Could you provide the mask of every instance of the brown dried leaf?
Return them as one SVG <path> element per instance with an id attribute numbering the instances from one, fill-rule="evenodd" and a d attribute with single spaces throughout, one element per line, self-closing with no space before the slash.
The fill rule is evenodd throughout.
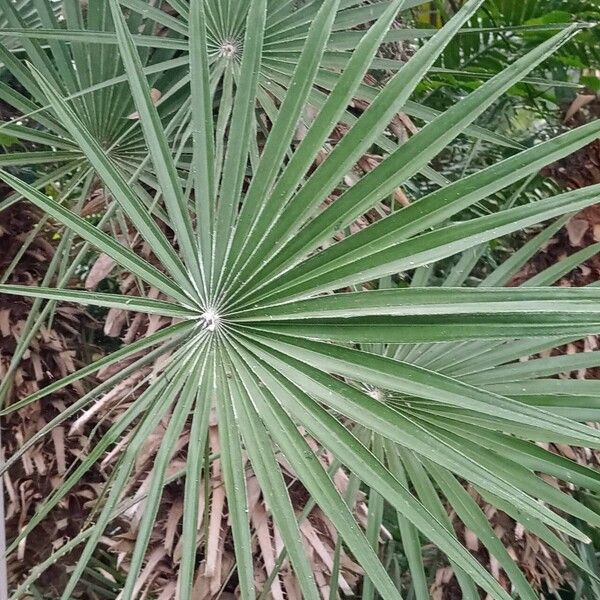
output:
<path id="1" fill-rule="evenodd" d="M 116 262 L 110 257 L 105 254 L 101 254 L 99 256 L 90 270 L 86 279 L 85 284 L 86 289 L 92 290 L 96 288 L 99 283 L 107 277 L 115 266 Z"/>
<path id="2" fill-rule="evenodd" d="M 591 94 L 577 94 L 575 98 L 569 107 L 564 118 L 564 122 L 567 123 L 583 108 L 595 100 L 596 96 Z"/>
<path id="3" fill-rule="evenodd" d="M 162 92 L 155 88 L 151 88 L 150 93 L 151 99 L 153 104 L 156 105 L 162 96 Z M 132 120 L 138 120 L 140 117 L 139 113 L 136 111 L 132 113 L 126 118 Z"/>
<path id="4" fill-rule="evenodd" d="M 566 228 L 571 245 L 575 247 L 579 247 L 583 245 L 583 240 L 586 233 L 589 227 L 589 224 L 587 220 L 579 218 L 573 218 L 567 223 Z"/>

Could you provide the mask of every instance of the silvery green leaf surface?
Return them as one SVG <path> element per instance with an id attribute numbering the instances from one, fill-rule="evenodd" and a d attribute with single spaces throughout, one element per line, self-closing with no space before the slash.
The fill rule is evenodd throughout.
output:
<path id="1" fill-rule="evenodd" d="M 600 418 L 597 382 L 552 379 L 557 374 L 600 364 L 596 354 L 518 360 L 600 331 L 600 290 L 553 287 L 558 277 L 597 251 L 595 247 L 539 274 L 529 285 L 509 289 L 504 285 L 563 224 L 570 213 L 598 203 L 599 185 L 461 220 L 464 210 L 519 182 L 598 138 L 600 126 L 594 122 L 513 154 L 501 162 L 450 182 L 432 175 L 441 186 L 400 209 L 389 203 L 390 194 L 423 172 L 431 174 L 431 160 L 459 135 L 495 135 L 479 128 L 476 118 L 577 34 L 578 24 L 559 28 L 442 114 L 411 103 L 414 92 L 485 0 L 468 0 L 441 29 L 425 34 L 422 47 L 379 88 L 362 84 L 397 15 L 420 4 L 411 0 L 314 0 L 298 4 L 289 0 L 168 0 L 166 11 L 145 0 L 89 0 L 89 8 L 64 0 L 59 19 L 50 0 L 0 9 L 10 47 L 1 51 L 6 68 L 22 76 L 22 90 L 0 89 L 0 99 L 18 109 L 27 123 L 0 123 L 1 130 L 48 149 L 0 155 L 0 177 L 20 199 L 36 205 L 67 234 L 60 251 L 73 258 L 73 270 L 51 267 L 41 287 L 0 284 L 1 295 L 34 298 L 36 310 L 14 355 L 20 358 L 51 307 L 62 302 L 161 316 L 171 324 L 81 368 L 2 412 L 8 414 L 123 360 L 133 361 L 105 385 L 93 385 L 63 416 L 76 414 L 149 359 L 159 364 L 131 403 L 73 464 L 66 480 L 41 504 L 11 546 L 13 552 L 107 451 L 120 456 L 88 524 L 55 554 L 76 550 L 78 560 L 60 592 L 68 600 L 126 503 L 138 501 L 129 478 L 149 436 L 162 426 L 162 443 L 150 459 L 144 509 L 123 590 L 124 598 L 142 597 L 138 576 L 148 567 L 148 551 L 174 454 L 185 457 L 177 595 L 192 599 L 216 530 L 198 529 L 203 506 L 210 506 L 210 462 L 218 459 L 230 528 L 236 587 L 244 600 L 267 594 L 260 581 L 281 581 L 274 568 L 259 580 L 253 558 L 257 529 L 248 508 L 256 492 L 267 506 L 278 548 L 278 569 L 288 560 L 302 597 L 319 598 L 319 584 L 303 551 L 302 518 L 289 484 L 292 479 L 325 516 L 338 539 L 335 563 L 322 576 L 339 584 L 341 552 L 349 552 L 364 574 L 364 598 L 428 597 L 421 543 L 434 544 L 453 566 L 464 597 L 536 598 L 534 591 L 461 482 L 467 482 L 498 509 L 522 518 L 523 525 L 584 572 L 592 570 L 572 549 L 590 540 L 577 523 L 600 525 L 600 518 L 591 507 L 547 483 L 546 474 L 592 492 L 600 489 L 597 473 L 541 448 L 537 442 L 600 448 L 600 433 L 585 423 Z M 105 254 L 139 283 L 137 296 L 82 290 L 72 275 L 90 248 Z M 487 278 L 469 279 L 482 247 L 502 236 L 545 222 L 547 227 Z M 392 579 L 376 545 L 387 508 L 394 512 L 410 568 L 405 582 Z M 444 504 L 479 538 L 510 581 L 504 587 L 462 543 L 449 523 Z M 404 109 L 426 115 L 427 124 L 402 144 L 382 142 L 391 119 Z M 28 163 L 62 169 L 66 192 L 56 199 L 47 195 L 43 176 L 27 183 L 11 169 Z M 369 514 L 364 528 L 339 487 L 337 474 L 349 472 L 366 489 Z M 109 199 L 101 220 L 83 218 L 75 193 L 86 195 L 100 185 Z M 353 166 L 374 145 L 386 146 L 386 156 L 367 174 L 352 182 Z M 445 284 L 428 285 L 427 268 L 465 252 Z M 14 600 L 25 597 L 52 557 L 11 590 Z M 144 254 L 115 235 L 114 222 L 122 223 L 148 251 Z M 331 66 L 331 45 L 344 46 L 360 32 L 354 49 Z M 343 132 L 334 148 L 323 151 L 332 131 L 342 123 Z M 368 96 L 367 107 L 357 116 L 351 103 Z M 381 218 L 352 226 L 375 208 Z M 208 444 L 219 444 L 218 458 L 208 456 Z M 252 471 L 258 491 L 247 483 Z"/>

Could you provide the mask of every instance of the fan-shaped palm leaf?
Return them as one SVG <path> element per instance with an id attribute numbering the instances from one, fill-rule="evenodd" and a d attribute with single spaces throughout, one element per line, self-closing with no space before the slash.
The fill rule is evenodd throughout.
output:
<path id="1" fill-rule="evenodd" d="M 572 560 L 572 553 L 559 536 L 588 541 L 566 515 L 599 524 L 596 513 L 544 483 L 533 471 L 563 476 L 568 467 L 532 450 L 531 441 L 546 440 L 598 448 L 598 431 L 530 399 L 545 396 L 545 379 L 522 384 L 523 373 L 515 373 L 517 386 L 478 379 L 476 374 L 510 362 L 506 337 L 527 354 L 551 340 L 599 333 L 598 290 L 539 287 L 505 290 L 501 280 L 486 289 L 424 288 L 415 275 L 413 289 L 372 289 L 374 280 L 434 263 L 497 237 L 596 203 L 600 190 L 598 185 L 464 222 L 447 223 L 454 214 L 599 136 L 600 124 L 590 124 L 445 187 L 335 244 L 335 236 L 424 167 L 446 144 L 466 130 L 487 107 L 576 33 L 574 25 L 534 48 L 413 137 L 355 185 L 335 197 L 341 181 L 370 143 L 374 143 L 452 38 L 483 0 L 471 0 L 389 81 L 322 164 L 311 171 L 312 160 L 351 99 L 347 86 L 359 80 L 400 2 L 378 2 L 365 12 L 354 2 L 312 2 L 286 16 L 290 4 L 253 0 L 235 6 L 228 2 L 171 3 L 190 19 L 191 63 L 192 171 L 182 180 L 134 39 L 117 0 L 108 3 L 121 59 L 160 196 L 155 215 L 167 224 L 178 242 L 174 250 L 144 202 L 97 139 L 92 123 L 78 116 L 61 83 L 40 61 L 29 78 L 50 105 L 63 133 L 93 167 L 140 237 L 152 246 L 157 262 L 151 263 L 75 213 L 4 170 L 0 178 L 86 242 L 100 249 L 164 295 L 160 301 L 70 290 L 0 286 L 0 292 L 141 311 L 181 317 L 184 322 L 152 340 L 153 356 L 178 344 L 163 369 L 75 467 L 11 545 L 12 551 L 106 450 L 123 441 L 120 459 L 89 525 L 68 547 L 84 546 L 62 597 L 69 599 L 128 488 L 129 474 L 146 440 L 162 420 L 168 424 L 152 468 L 145 508 L 123 595 L 134 598 L 172 453 L 187 419 L 193 418 L 187 472 L 180 598 L 191 598 L 193 577 L 205 549 L 195 547 L 195 529 L 210 410 L 219 423 L 220 455 L 237 562 L 237 581 L 242 598 L 255 597 L 244 468 L 245 452 L 255 471 L 305 598 L 319 597 L 303 552 L 284 480 L 275 472 L 274 455 L 282 454 L 365 572 L 364 597 L 401 598 L 374 546 L 383 498 L 398 512 L 413 550 L 418 532 L 442 550 L 460 574 L 467 598 L 479 586 L 495 598 L 508 600 L 510 595 L 459 542 L 433 496 L 430 475 L 470 526 L 489 537 L 482 518 L 457 487 L 456 475 L 470 482 L 502 509 L 518 516 Z M 294 149 L 291 137 L 311 93 L 340 6 L 348 18 L 381 15 L 339 75 L 303 142 Z M 290 62 L 290 78 L 264 146 L 258 147 L 253 115 L 261 89 L 270 29 L 277 20 L 307 29 L 300 54 Z M 365 533 L 306 440 L 307 432 L 372 490 L 370 520 Z M 210 102 L 212 35 L 220 23 L 235 23 L 229 34 L 245 31 L 240 64 L 234 68 L 216 111 Z M 454 347 L 453 362 L 471 370 L 464 376 L 442 361 L 433 369 L 408 356 L 417 342 L 439 361 Z M 486 539 L 523 597 L 531 597 L 529 589 L 496 541 Z M 106 358 L 55 385 L 67 385 L 113 359 Z M 583 488 L 597 485 L 594 474 L 573 470 Z M 410 561 L 423 598 L 422 571 L 416 551 Z M 75 410 L 93 401 L 102 390 L 92 388 Z M 578 382 L 568 382 L 567 398 L 583 391 Z M 496 356 L 473 371 L 469 359 Z M 520 451 L 497 451 L 515 437 Z M 129 0 L 120 4 L 135 9 L 147 4 Z M 561 366 L 539 365 L 539 374 Z M 485 340 L 487 352 L 473 353 Z M 230 128 L 221 127 L 225 111 Z M 119 352 L 140 352 L 140 345 Z"/>

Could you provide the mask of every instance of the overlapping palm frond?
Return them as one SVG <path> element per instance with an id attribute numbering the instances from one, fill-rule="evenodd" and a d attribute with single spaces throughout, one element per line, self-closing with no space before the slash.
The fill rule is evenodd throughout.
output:
<path id="1" fill-rule="evenodd" d="M 17 14 L 22 25 L 31 28 L 40 27 L 43 22 L 38 11 L 39 6 L 30 0 L 19 0 L 13 3 L 13 11 Z M 58 17 L 61 10 L 61 0 L 50 0 L 44 7 Z M 0 28 L 5 28 L 10 26 L 10 19 L 5 10 L 0 10 Z M 7 39 L 3 39 L 3 43 L 9 47 L 15 46 L 19 46 L 18 41 Z"/>
<path id="2" fill-rule="evenodd" d="M 74 119 L 89 132 L 96 157 L 101 154 L 109 155 L 115 168 L 162 223 L 168 222 L 160 202 L 161 191 L 154 169 L 145 150 L 139 120 L 125 78 L 123 64 L 115 51 L 117 40 L 108 5 L 104 0 L 92 0 L 86 4 L 48 0 L 29 0 L 16 5 L 0 6 L 0 14 L 6 22 L 0 33 L 4 43 L 0 51 L 7 83 L 0 87 L 0 99 L 14 116 L 0 125 L 0 132 L 18 142 L 0 157 L 0 166 L 25 178 L 24 166 L 36 165 L 36 178 L 28 183 L 41 190 L 52 188 L 61 201 L 72 202 L 77 189 L 80 201 L 69 207 L 88 215 L 87 198 L 98 184 L 94 177 L 95 163 L 78 148 L 82 140 L 65 129 L 27 68 L 29 63 L 42 73 L 64 97 L 69 97 Z M 190 103 L 191 69 L 207 69 L 211 72 L 204 102 L 220 105 L 214 127 L 217 178 L 225 158 L 225 138 L 231 130 L 233 95 L 241 79 L 241 56 L 245 38 L 248 1 L 229 8 L 219 2 L 207 2 L 204 12 L 207 54 L 201 59 L 197 48 L 190 46 L 190 8 L 187 2 L 163 3 L 160 7 L 143 0 L 121 3 L 127 9 L 126 21 L 139 53 L 181 180 L 189 177 L 193 121 Z M 258 80 L 257 114 L 251 151 L 253 165 L 278 109 L 320 2 L 301 3 L 268 3 Z M 349 54 L 338 55 L 340 47 L 354 47 L 366 33 L 352 30 L 382 16 L 376 32 L 369 35 L 380 43 L 398 35 L 388 28 L 399 12 L 387 1 L 364 7 L 360 2 L 343 2 L 331 13 L 333 34 L 321 42 L 327 45 L 319 62 L 319 69 L 306 99 L 308 107 L 322 107 L 327 92 L 339 77 L 339 68 L 348 62 Z M 100 207 L 103 228 L 107 224 L 131 245 L 136 238 L 128 231 L 122 208 L 107 195 L 108 204 Z M 57 270 L 48 276 L 64 281 L 86 267 L 81 262 L 88 256 L 84 248 L 66 269 L 65 263 L 54 265 Z M 466 131 L 477 138 L 511 146 L 509 139 L 472 125 Z M 352 96 L 364 106 L 370 104 L 378 89 L 365 84 L 354 87 Z M 23 340 L 37 332 L 46 315 L 34 304 Z M 401 109 L 428 121 L 436 117 L 436 112 L 408 100 Z M 358 118 L 340 97 L 342 107 L 329 117 L 351 126 Z M 374 141 L 386 154 L 397 149 L 399 139 L 383 133 Z M 437 186 L 447 181 L 427 165 L 422 173 Z M 26 341 L 17 350 L 8 375 L 14 375 L 19 358 L 26 350 Z M 5 210 L 21 198 L 15 193 L 0 201 L 0 210 Z M 403 40 L 422 34 L 416 29 L 403 30 Z M 420 3 L 407 0 L 399 8 L 407 10 Z M 369 54 L 363 67 L 378 67 Z M 301 118 L 309 120 L 310 110 Z M 71 241 L 64 239 L 65 249 Z"/>
<path id="3" fill-rule="evenodd" d="M 116 84 L 125 80 L 119 60 L 112 60 L 117 41 L 105 1 L 91 0 L 85 10 L 66 1 L 62 7 L 63 18 L 53 18 L 50 0 L 43 0 L 36 4 L 41 26 L 31 27 L 11 5 L 0 9 L 7 24 L 0 32 L 3 39 L 18 44 L 18 50 L 2 54 L 4 65 L 24 88 L 25 95 L 7 90 L 0 97 L 21 114 L 1 127 L 0 131 L 40 145 L 40 155 L 28 159 L 58 167 L 79 158 L 72 168 L 87 160 L 54 137 L 44 137 L 21 126 L 23 120 L 39 121 L 61 137 L 66 133 L 59 123 L 48 122 L 47 103 L 21 61 L 29 61 L 67 94 L 74 97 L 73 108 L 125 173 L 148 184 L 153 180 L 139 146 L 139 127 L 124 118 L 132 113 L 126 86 Z M 127 23 L 140 54 L 144 69 L 159 100 L 161 117 L 169 123 L 165 128 L 181 169 L 189 168 L 188 145 L 192 117 L 189 103 L 185 102 L 191 80 L 189 68 L 194 68 L 197 53 L 190 45 L 190 9 L 188 2 L 163 3 L 161 9 L 144 0 L 128 0 L 120 3 L 128 9 Z M 309 2 L 298 6 L 296 2 L 288 1 L 281 3 L 268 3 L 258 69 L 257 105 L 261 117 L 251 126 L 260 133 L 274 120 L 309 32 L 309 27 L 322 2 Z M 358 0 L 341 3 L 331 14 L 333 34 L 321 42 L 325 45 L 307 100 L 318 109 L 352 56 L 350 52 L 367 33 L 365 27 L 381 16 L 379 41 L 431 36 L 433 32 L 407 28 L 388 30 L 401 9 L 407 10 L 422 2 L 407 0 L 397 7 L 388 0 L 365 6 Z M 224 136 L 231 126 L 233 95 L 242 79 L 241 60 L 246 34 L 246 19 L 249 3 L 243 2 L 231 7 L 220 2 L 208 2 L 203 10 L 207 54 L 201 66 L 210 70 L 209 87 L 211 100 L 220 106 L 216 125 L 217 155 L 224 151 Z M 429 122 L 438 114 L 424 105 L 406 101 L 402 111 Z M 509 139 L 471 125 L 466 131 L 471 135 L 508 146 L 513 145 Z M 370 103 L 378 89 L 366 84 L 354 88 L 353 97 Z M 368 61 L 371 68 L 396 70 L 402 65 L 398 61 L 385 64 L 372 57 Z M 3 166 L 18 166 L 25 159 L 18 152 L 2 157 Z M 397 147 L 388 136 L 381 135 L 376 141 L 387 153 Z M 351 126 L 357 119 L 345 106 L 338 118 Z M 253 143 L 253 157 L 258 153 L 258 140 Z M 50 48 L 52 66 L 43 50 Z M 444 179 L 429 173 L 438 183 Z M 35 12 L 29 1 L 27 12 Z"/>
<path id="4" fill-rule="evenodd" d="M 252 466 L 303 598 L 320 597 L 301 539 L 300 526 L 278 460 L 282 455 L 365 573 L 363 597 L 402 598 L 376 551 L 383 498 L 398 512 L 409 548 L 415 593 L 426 598 L 418 547 L 421 536 L 440 548 L 457 571 L 466 597 L 476 597 L 478 586 L 496 599 L 510 599 L 512 590 L 503 587 L 459 541 L 440 510 L 430 479 L 484 538 L 522 597 L 536 597 L 464 494 L 457 477 L 470 482 L 494 505 L 513 515 L 572 561 L 567 539 L 587 541 L 570 516 L 598 525 L 597 513 L 546 484 L 538 474 L 550 474 L 595 490 L 599 476 L 536 450 L 535 440 L 598 448 L 600 433 L 571 416 L 547 409 L 544 378 L 565 366 L 536 365 L 533 401 L 519 365 L 502 365 L 563 338 L 573 339 L 600 332 L 599 289 L 555 289 L 545 280 L 515 290 L 501 287 L 514 262 L 502 266 L 483 286 L 466 288 L 458 275 L 441 288 L 426 287 L 423 268 L 520 229 L 565 215 L 598 202 L 598 185 L 460 222 L 460 212 L 599 137 L 600 123 L 585 125 L 441 188 L 347 237 L 347 228 L 426 167 L 447 144 L 467 130 L 498 98 L 572 38 L 579 28 L 571 25 L 539 44 L 415 134 L 351 187 L 340 185 L 362 155 L 377 141 L 445 48 L 484 0 L 471 0 L 371 97 L 369 105 L 317 167 L 313 164 L 329 134 L 347 112 L 397 11 L 408 3 L 398 0 L 368 5 L 368 20 L 378 17 L 326 87 L 322 74 L 339 14 L 366 8 L 341 0 L 314 1 L 287 16 L 295 23 L 307 11 L 306 29 L 270 113 L 271 128 L 263 144 L 257 144 L 256 105 L 264 99 L 263 78 L 271 60 L 266 52 L 271 26 L 293 4 L 253 0 L 245 2 L 169 2 L 187 20 L 189 91 L 190 166 L 183 170 L 152 95 L 143 48 L 127 20 L 147 3 L 111 0 L 107 5 L 129 92 L 133 100 L 157 196 L 153 211 L 139 187 L 131 187 L 120 161 L 100 144 L 91 122 L 78 115 L 78 99 L 66 100 L 63 85 L 39 62 L 27 75 L 51 108 L 50 115 L 105 186 L 131 227 L 152 248 L 153 260 L 138 255 L 107 230 L 3 169 L 0 178 L 80 239 L 101 251 L 139 279 L 142 292 L 138 297 L 55 287 L 0 286 L 1 293 L 175 317 L 177 323 L 111 354 L 4 410 L 8 413 L 127 357 L 137 361 L 69 406 L 38 434 L 38 438 L 100 397 L 103 391 L 164 351 L 166 362 L 73 469 L 11 543 L 12 552 L 107 450 L 120 457 L 87 527 L 57 550 L 61 556 L 79 547 L 79 558 L 61 597 L 70 598 L 108 527 L 123 510 L 126 496 L 144 494 L 145 504 L 121 597 L 136 598 L 171 459 L 185 427 L 192 428 L 187 447 L 178 598 L 190 599 L 217 530 L 197 544 L 200 503 L 211 459 L 206 446 L 212 418 L 218 423 L 219 455 L 236 558 L 234 586 L 244 600 L 256 597 L 246 461 Z M 365 534 L 308 440 L 308 436 L 369 488 L 369 520 Z M 212 30 L 219 23 L 234 23 L 229 33 L 244 32 L 238 62 L 231 70 L 231 92 L 222 92 L 215 107 Z M 161 426 L 163 433 L 145 489 L 132 491 L 130 475 L 148 439 Z M 307 103 L 313 105 L 315 86 L 327 89 L 301 142 L 293 143 Z M 376 283 L 402 273 L 414 273 L 411 287 Z M 12 594 L 22 598 L 44 564 Z M 29 440 L 3 466 L 9 470 L 33 441 Z M 497 365 L 501 383 L 480 374 Z M 337 590 L 337 567 L 331 565 L 332 588 Z M 580 398 L 580 384 L 563 392 Z M 517 370 L 514 388 L 505 370 Z M 78 38 L 72 47 L 97 42 Z"/>
<path id="5" fill-rule="evenodd" d="M 514 591 L 524 598 L 532 598 L 536 595 L 493 529 L 486 515 L 473 497 L 452 474 L 440 467 L 440 459 L 428 461 L 427 454 L 447 454 L 448 443 L 468 456 L 484 457 L 490 469 L 495 470 L 495 456 L 502 455 L 505 459 L 506 476 L 510 481 L 545 489 L 547 504 L 560 503 L 563 507 L 576 501 L 571 497 L 572 489 L 585 488 L 595 497 L 598 483 L 595 471 L 539 446 L 539 440 L 532 428 L 523 440 L 522 431 L 487 420 L 463 407 L 449 408 L 386 388 L 384 381 L 378 386 L 362 386 L 359 379 L 353 384 L 400 414 L 419 431 L 428 432 L 421 442 L 431 446 L 429 450 L 413 451 L 407 449 L 406 436 L 401 446 L 390 443 L 391 435 L 375 436 L 365 429 L 373 452 L 378 452 L 392 471 L 415 490 L 421 501 L 441 519 L 448 523 L 445 507 L 449 506 L 464 529 L 470 532 L 489 555 L 489 562 L 501 568 Z M 580 338 L 558 337 L 498 340 L 492 343 L 474 340 L 466 342 L 366 345 L 360 348 L 377 355 L 407 362 L 481 388 L 580 422 L 597 421 L 599 416 L 595 407 L 582 398 L 597 389 L 597 383 L 564 376 L 576 371 L 598 367 L 600 355 L 597 351 L 561 354 L 555 350 Z M 542 230 L 500 267 L 483 277 L 475 272 L 487 245 L 476 247 L 462 255 L 445 278 L 438 280 L 429 265 L 421 267 L 414 273 L 411 286 L 431 286 L 431 293 L 477 280 L 479 290 L 508 285 L 529 260 L 565 225 L 566 218 L 562 218 Z M 594 571 L 570 545 L 538 521 L 529 529 L 548 547 L 567 560 L 580 575 L 587 586 L 596 586 Z M 522 293 L 526 288 L 553 285 L 598 249 L 575 254 L 571 259 L 545 269 L 516 288 L 508 288 L 507 293 Z M 416 598 L 429 598 L 423 557 L 416 553 L 408 553 L 412 573 L 420 574 L 420 578 L 413 581 Z M 496 510 L 503 511 L 518 523 L 522 513 L 475 485 L 474 490 Z M 401 513 L 397 515 L 404 542 L 409 541 L 409 547 L 418 547 L 418 538 Z M 453 568 L 464 597 L 476 592 L 460 568 Z M 379 289 L 398 289 L 389 278 L 379 282 Z M 538 470 L 555 479 L 549 482 L 533 475 Z M 382 526 L 381 512 L 372 527 L 373 532 Z M 597 516 L 578 517 L 584 522 Z"/>
<path id="6" fill-rule="evenodd" d="M 48 101 L 27 67 L 29 63 L 45 77 L 62 96 L 70 98 L 73 111 L 83 126 L 94 138 L 99 149 L 108 154 L 124 175 L 132 178 L 135 184 L 141 181 L 152 184 L 152 172 L 145 160 L 143 137 L 134 114 L 133 100 L 125 81 L 122 63 L 111 44 L 106 44 L 105 36 L 114 37 L 114 28 L 108 5 L 103 2 L 78 3 L 43 0 L 29 9 L 37 15 L 38 27 L 31 27 L 15 5 L 8 3 L 0 9 L 0 13 L 7 24 L 0 33 L 1 39 L 19 43 L 20 48 L 11 50 L 3 43 L 0 53 L 5 75 L 13 77 L 2 84 L 0 98 L 16 115 L 1 125 L 2 131 L 23 143 L 25 148 L 0 155 L 0 164 L 5 168 L 16 168 L 28 164 L 46 165 L 45 173 L 32 184 L 39 189 L 57 180 L 65 181 L 69 177 L 77 186 L 90 185 L 87 179 L 92 171 L 90 163 L 77 145 L 77 139 L 70 135 L 55 115 L 48 111 Z M 141 49 L 140 58 L 153 85 L 157 84 L 166 68 L 177 69 L 188 61 L 176 60 L 177 50 L 172 48 L 146 49 Z M 163 103 L 162 117 L 169 120 L 168 129 L 175 153 L 178 148 L 178 128 L 181 124 L 181 115 L 172 115 L 173 107 L 168 108 L 169 93 L 154 97 Z M 132 11 L 127 18 L 128 28 L 149 35 L 155 31 L 155 23 Z M 45 30 L 51 38 L 9 36 L 8 31 L 36 32 Z M 16 196 L 3 200 L 0 209 L 17 200 Z M 75 39 L 63 39 L 64 31 L 74 32 Z"/>

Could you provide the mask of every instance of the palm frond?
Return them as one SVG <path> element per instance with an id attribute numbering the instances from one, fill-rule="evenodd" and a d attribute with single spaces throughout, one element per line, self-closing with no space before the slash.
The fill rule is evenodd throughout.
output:
<path id="1" fill-rule="evenodd" d="M 404 591 L 391 577 L 376 547 L 386 503 L 397 513 L 420 598 L 426 593 L 418 539 L 425 538 L 441 550 L 455 569 L 465 597 L 476 597 L 478 587 L 494 598 L 509 600 L 513 590 L 533 600 L 534 593 L 457 478 L 467 482 L 496 507 L 512 515 L 585 572 L 590 570 L 571 546 L 590 539 L 575 523 L 600 524 L 597 512 L 548 483 L 543 476 L 563 477 L 585 489 L 598 489 L 598 476 L 536 447 L 534 441 L 600 448 L 600 433 L 581 419 L 597 412 L 595 382 L 557 381 L 550 376 L 581 363 L 574 359 L 519 365 L 519 357 L 600 331 L 597 290 L 552 288 L 562 266 L 515 290 L 502 287 L 532 245 L 478 288 L 462 287 L 484 244 L 516 230 L 563 216 L 598 202 L 598 185 L 461 221 L 451 219 L 465 208 L 519 181 L 598 137 L 598 124 L 585 126 L 451 183 L 392 212 L 388 196 L 423 170 L 457 135 L 472 133 L 476 117 L 574 37 L 581 27 L 572 24 L 538 44 L 416 133 L 352 186 L 346 185 L 348 174 L 370 146 L 377 143 L 446 47 L 483 3 L 470 0 L 379 91 L 369 87 L 370 104 L 358 118 L 345 117 L 395 13 L 416 3 L 322 0 L 297 7 L 291 2 L 169 2 L 171 15 L 141 0 L 90 1 L 85 16 L 77 3 L 65 2 L 67 26 L 48 38 L 49 54 L 36 37 L 21 37 L 30 61 L 27 89 L 51 139 L 59 137 L 88 179 L 98 176 L 112 196 L 111 210 L 97 225 L 80 215 L 82 206 L 54 199 L 4 169 L 0 175 L 17 193 L 63 224 L 69 235 L 60 256 L 69 256 L 72 240 L 95 246 L 139 279 L 138 296 L 83 291 L 72 285 L 72 272 L 51 270 L 40 288 L 0 285 L 0 293 L 35 297 L 37 302 L 72 302 L 185 319 L 143 344 L 132 345 L 51 385 L 55 391 L 121 358 L 154 348 L 142 361 L 163 355 L 163 364 L 140 384 L 139 395 L 90 446 L 9 546 L 13 552 L 91 467 L 109 451 L 118 458 L 85 530 L 57 550 L 57 555 L 82 546 L 61 598 L 68 600 L 77 588 L 109 526 L 116 532 L 123 505 L 144 494 L 145 501 L 123 591 L 124 598 L 139 597 L 153 530 L 182 432 L 192 431 L 185 445 L 187 462 L 178 597 L 194 597 L 194 583 L 214 567 L 210 553 L 220 538 L 220 516 L 199 532 L 200 497 L 211 474 L 207 440 L 219 448 L 218 464 L 224 485 L 211 499 L 226 497 L 235 557 L 233 585 L 244 600 L 260 593 L 251 556 L 254 534 L 247 469 L 253 470 L 303 597 L 319 596 L 299 539 L 303 526 L 287 488 L 288 476 L 302 484 L 340 539 L 329 575 L 338 586 L 342 550 L 347 547 L 364 572 L 363 596 L 400 599 Z M 442 506 L 447 499 L 465 525 L 477 533 L 509 577 L 509 586 L 498 581 L 458 539 Z M 331 34 L 376 20 L 353 53 L 331 69 L 327 44 Z M 341 466 L 354 474 L 348 490 L 367 485 L 369 510 L 364 529 L 334 480 Z M 440 289 L 429 287 L 421 270 L 467 251 L 459 266 Z M 181 57 L 158 108 L 152 99 L 154 68 Z M 109 224 L 114 216 L 150 246 L 146 258 L 120 242 Z M 155 33 L 159 27 L 170 31 L 165 40 L 190 43 L 194 57 L 171 46 L 150 50 L 135 36 Z M 132 473 L 155 432 L 163 432 L 162 442 L 152 451 L 150 472 L 142 489 Z M 328 135 L 341 122 L 348 127 L 338 144 L 313 168 Z M 105 391 L 101 383 L 64 411 L 73 415 Z M 383 215 L 356 234 L 347 228 L 375 208 Z M 73 35 L 86 22 L 90 31 L 106 33 L 111 45 Z M 48 563 L 44 562 L 13 593 L 14 600 L 23 596 Z M 321 104 L 312 105 L 324 87 L 333 91 Z M 300 124 L 308 133 L 297 145 L 293 134 Z M 294 41 L 299 49 L 284 53 L 277 45 Z M 135 121 L 126 124 L 119 118 L 136 107 Z M 317 110 L 312 123 L 303 115 L 306 104 Z M 572 399 L 581 411 L 565 415 Z M 23 23 L 13 14 L 13 36 Z M 255 118 L 258 105 L 270 122 Z M 331 456 L 329 470 L 319 457 Z M 408 290 L 399 282 L 413 278 Z M 117 121 L 106 133 L 102 124 Z"/>

